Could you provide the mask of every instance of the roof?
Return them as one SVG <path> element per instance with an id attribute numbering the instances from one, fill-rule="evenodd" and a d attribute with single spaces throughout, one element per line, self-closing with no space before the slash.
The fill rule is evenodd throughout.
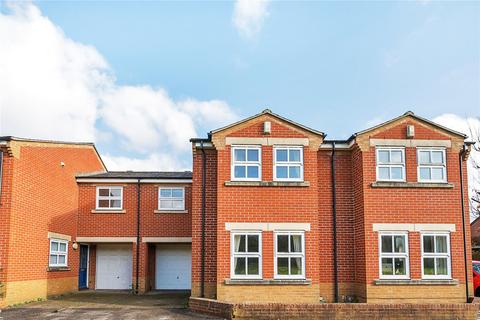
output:
<path id="1" fill-rule="evenodd" d="M 81 145 L 92 145 L 93 147 L 94 143 L 92 142 L 69 142 L 67 141 L 49 140 L 40 139 L 24 138 L 12 136 L 0 136 L 0 141 L 11 141 L 32 142 L 47 143 L 60 144 Z"/>
<path id="2" fill-rule="evenodd" d="M 110 172 L 94 173 L 77 175 L 77 178 L 84 178 L 107 179 L 192 179 L 192 171 L 129 171 L 108 171 Z"/>
<path id="3" fill-rule="evenodd" d="M 209 134 L 210 135 L 227 129 L 233 127 L 251 120 L 260 116 L 263 115 L 267 114 L 289 123 L 304 130 L 308 131 L 317 135 L 325 136 L 325 134 L 324 133 L 314 129 L 308 127 L 298 123 L 274 113 L 269 109 L 265 109 L 260 113 L 252 116 L 231 124 L 211 131 Z"/>

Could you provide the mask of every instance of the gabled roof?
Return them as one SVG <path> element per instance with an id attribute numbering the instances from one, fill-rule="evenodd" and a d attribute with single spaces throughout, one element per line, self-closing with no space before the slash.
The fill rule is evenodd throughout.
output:
<path id="1" fill-rule="evenodd" d="M 110 171 L 108 172 L 82 174 L 75 176 L 78 178 L 84 178 L 107 179 L 192 179 L 192 171 L 170 171 L 166 172 L 158 171 Z"/>
<path id="2" fill-rule="evenodd" d="M 443 126 L 436 123 L 432 121 L 414 114 L 412 111 L 407 111 L 407 112 L 400 116 L 387 121 L 367 129 L 358 132 L 353 134 L 348 140 L 349 141 L 353 139 L 357 136 L 362 134 L 367 133 L 376 129 L 397 121 L 404 118 L 409 117 L 409 116 L 417 120 L 438 128 L 455 135 L 465 138 L 467 137 L 466 135 L 462 133 Z"/>
<path id="3" fill-rule="evenodd" d="M 209 134 L 209 136 L 211 135 L 238 125 L 247 122 L 260 116 L 268 114 L 281 120 L 289 123 L 292 125 L 317 135 L 325 136 L 325 134 L 324 133 L 314 129 L 310 128 L 298 123 L 274 113 L 269 109 L 265 109 L 260 113 L 231 124 L 211 131 Z"/>

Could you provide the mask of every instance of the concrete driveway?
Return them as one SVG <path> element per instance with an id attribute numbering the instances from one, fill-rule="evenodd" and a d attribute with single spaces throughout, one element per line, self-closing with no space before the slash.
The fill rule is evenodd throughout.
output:
<path id="1" fill-rule="evenodd" d="M 40 302 L 31 303 L 16 307 L 4 309 L 0 314 L 0 320 L 13 319 L 17 320 L 24 319 L 45 319 L 54 320 L 75 319 L 84 320 L 88 319 L 103 320 L 112 320 L 116 319 L 127 320 L 139 319 L 143 320 L 154 319 L 220 319 L 214 317 L 193 313 L 187 309 L 188 293 L 180 292 L 172 292 L 152 293 L 145 295 L 138 296 L 125 292 L 97 292 L 85 291 Z"/>

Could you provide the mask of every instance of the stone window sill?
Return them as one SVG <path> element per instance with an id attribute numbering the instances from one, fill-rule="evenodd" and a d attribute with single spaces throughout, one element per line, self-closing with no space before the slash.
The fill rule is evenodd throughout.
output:
<path id="1" fill-rule="evenodd" d="M 271 187 L 309 187 L 310 183 L 307 181 L 226 181 L 224 185 L 227 186 L 250 186 Z"/>
<path id="2" fill-rule="evenodd" d="M 372 188 L 453 188 L 455 184 L 451 183 L 437 183 L 415 182 L 396 182 L 376 181 L 378 182 L 373 182 L 371 185 Z"/>
<path id="3" fill-rule="evenodd" d="M 176 213 L 183 214 L 188 213 L 188 210 L 154 210 L 154 213 L 157 214 L 178 214 Z"/>
<path id="4" fill-rule="evenodd" d="M 95 210 L 91 210 L 91 213 L 102 214 L 122 214 L 126 213 L 126 210 L 97 210 L 93 209 Z"/>
<path id="5" fill-rule="evenodd" d="M 71 268 L 69 267 L 47 267 L 47 272 L 65 271 L 71 271 Z"/>
<path id="6" fill-rule="evenodd" d="M 449 285 L 454 286 L 459 284 L 459 281 L 455 279 L 421 279 L 417 280 L 407 279 L 376 279 L 378 280 L 374 280 L 374 284 L 377 285 L 433 285 Z"/>
<path id="7" fill-rule="evenodd" d="M 223 284 L 230 285 L 311 285 L 312 281 L 309 279 L 225 279 Z"/>

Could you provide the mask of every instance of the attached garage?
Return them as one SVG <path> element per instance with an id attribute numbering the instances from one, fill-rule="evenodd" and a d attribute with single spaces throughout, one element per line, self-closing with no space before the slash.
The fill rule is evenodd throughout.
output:
<path id="1" fill-rule="evenodd" d="M 97 245 L 96 264 L 96 289 L 114 289 L 119 290 L 128 289 L 132 289 L 132 244 L 103 244 Z"/>
<path id="2" fill-rule="evenodd" d="M 156 248 L 156 259 L 155 282 L 157 290 L 191 290 L 191 244 L 158 244 Z"/>

